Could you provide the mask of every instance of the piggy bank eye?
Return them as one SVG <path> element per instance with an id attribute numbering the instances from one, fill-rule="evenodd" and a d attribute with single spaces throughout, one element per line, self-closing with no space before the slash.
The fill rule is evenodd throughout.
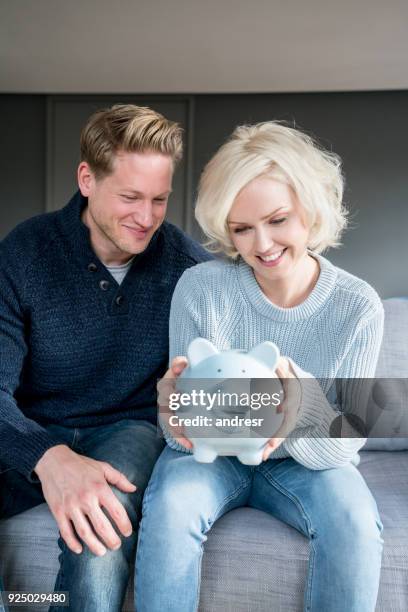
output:
<path id="1" fill-rule="evenodd" d="M 223 371 L 219 368 L 220 369 L 217 369 L 218 374 L 219 373 Z"/>
<path id="2" fill-rule="evenodd" d="M 243 368 L 242 373 L 245 373 L 247 371 L 244 369 Z"/>

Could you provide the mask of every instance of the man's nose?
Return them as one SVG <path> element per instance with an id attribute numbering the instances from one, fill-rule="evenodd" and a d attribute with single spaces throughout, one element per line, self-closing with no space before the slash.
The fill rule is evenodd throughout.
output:
<path id="1" fill-rule="evenodd" d="M 144 201 L 140 203 L 140 204 L 134 214 L 134 218 L 136 223 L 143 226 L 143 227 L 148 228 L 152 227 L 153 223 L 153 212 L 152 203 L 148 201 Z"/>

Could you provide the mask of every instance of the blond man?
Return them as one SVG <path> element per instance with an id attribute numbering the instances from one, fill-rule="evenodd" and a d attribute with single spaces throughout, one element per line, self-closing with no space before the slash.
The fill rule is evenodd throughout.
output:
<path id="1" fill-rule="evenodd" d="M 142 496 L 154 464 L 163 446 L 155 427 L 157 379 L 165 372 L 168 359 L 168 320 L 171 297 L 177 281 L 185 269 L 209 258 L 204 250 L 177 228 L 164 221 L 174 169 L 182 154 L 181 127 L 150 109 L 131 105 L 118 105 L 98 112 L 89 119 L 81 134 L 81 161 L 78 168 L 78 191 L 63 210 L 30 219 L 16 228 L 0 244 L 0 516 L 5 519 L 46 501 L 59 527 L 60 569 L 54 590 L 70 592 L 70 610 L 113 612 L 121 609 L 135 551 Z"/>

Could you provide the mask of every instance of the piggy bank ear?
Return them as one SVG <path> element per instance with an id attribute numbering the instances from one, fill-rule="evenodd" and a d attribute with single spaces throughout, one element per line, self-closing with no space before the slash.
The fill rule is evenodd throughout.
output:
<path id="1" fill-rule="evenodd" d="M 248 355 L 260 361 L 265 365 L 270 368 L 274 370 L 276 367 L 280 356 L 280 352 L 277 346 L 273 342 L 267 341 L 258 345 L 248 353 Z"/>
<path id="2" fill-rule="evenodd" d="M 188 348 L 187 354 L 190 367 L 193 367 L 205 359 L 209 357 L 219 353 L 216 347 L 209 341 L 203 338 L 195 338 L 190 344 Z"/>

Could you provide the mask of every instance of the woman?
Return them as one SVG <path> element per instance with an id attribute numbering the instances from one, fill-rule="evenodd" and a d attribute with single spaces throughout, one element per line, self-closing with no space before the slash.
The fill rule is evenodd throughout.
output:
<path id="1" fill-rule="evenodd" d="M 283 356 L 277 372 L 281 379 L 296 378 L 301 389 L 296 407 L 285 402 L 286 424 L 265 447 L 264 460 L 257 468 L 243 465 L 234 457 L 220 457 L 212 464 L 200 464 L 190 455 L 191 443 L 177 431 L 178 441 L 167 434 L 167 445 L 155 467 L 144 501 L 144 516 L 141 524 L 136 565 L 137 612 L 177 611 L 192 612 L 198 609 L 201 559 L 207 532 L 218 518 L 233 508 L 248 505 L 268 512 L 297 529 L 310 540 L 309 572 L 305 592 L 304 609 L 316 612 L 373 612 L 376 603 L 382 554 L 381 523 L 373 497 L 353 462 L 365 438 L 330 438 L 329 430 L 337 414 L 325 395 L 334 380 L 370 378 L 374 375 L 383 331 L 383 310 L 379 297 L 367 283 L 334 266 L 318 253 L 337 244 L 347 220 L 342 204 L 343 186 L 339 158 L 321 150 L 307 135 L 274 121 L 257 125 L 239 127 L 206 166 L 200 184 L 196 216 L 211 245 L 223 252 L 228 260 L 208 262 L 189 269 L 182 276 L 173 295 L 170 323 L 170 356 L 185 355 L 190 341 L 200 336 L 211 340 L 220 351 L 231 348 L 248 350 L 262 341 L 273 340 Z M 175 360 L 166 377 L 182 370 L 186 361 Z M 350 394 L 344 387 L 340 408 L 347 410 Z M 313 377 L 328 382 L 324 388 Z"/>

